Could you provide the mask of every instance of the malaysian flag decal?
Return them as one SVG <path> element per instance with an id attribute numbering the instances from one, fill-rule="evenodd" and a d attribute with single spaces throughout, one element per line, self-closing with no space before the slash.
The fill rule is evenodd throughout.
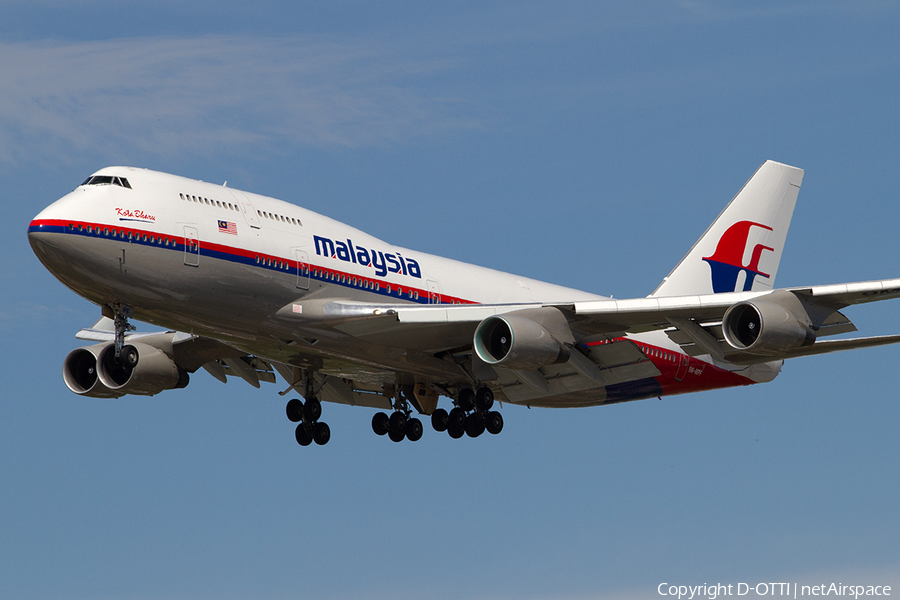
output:
<path id="1" fill-rule="evenodd" d="M 222 220 L 218 220 L 218 231 L 224 233 L 235 235 L 237 236 L 236 223 L 228 221 Z"/>

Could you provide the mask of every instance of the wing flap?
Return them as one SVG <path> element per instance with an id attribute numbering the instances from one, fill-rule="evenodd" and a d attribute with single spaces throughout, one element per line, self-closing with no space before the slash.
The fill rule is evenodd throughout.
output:
<path id="1" fill-rule="evenodd" d="M 785 352 L 779 359 L 787 359 L 828 353 L 847 350 L 875 347 L 885 345 L 900 343 L 900 334 L 859 338 L 819 341 L 812 345 Z M 751 364 L 765 361 L 765 358 L 740 355 L 729 357 L 729 361 L 740 364 Z"/>

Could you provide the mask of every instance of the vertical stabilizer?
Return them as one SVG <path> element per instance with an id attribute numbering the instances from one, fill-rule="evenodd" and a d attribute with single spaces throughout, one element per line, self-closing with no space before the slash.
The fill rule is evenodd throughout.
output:
<path id="1" fill-rule="evenodd" d="M 650 296 L 670 296 L 693 295 L 740 291 L 765 291 L 773 289 L 774 283 L 803 175 L 804 170 L 772 161 L 766 161 L 756 172 L 668 276 L 664 280 Z"/>

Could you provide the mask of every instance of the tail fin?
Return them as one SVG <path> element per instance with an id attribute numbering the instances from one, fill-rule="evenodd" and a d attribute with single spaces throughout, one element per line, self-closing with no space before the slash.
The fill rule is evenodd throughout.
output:
<path id="1" fill-rule="evenodd" d="M 650 297 L 692 295 L 740 291 L 764 291 L 772 289 L 803 176 L 803 169 L 766 160 L 679 263 L 650 296 Z"/>

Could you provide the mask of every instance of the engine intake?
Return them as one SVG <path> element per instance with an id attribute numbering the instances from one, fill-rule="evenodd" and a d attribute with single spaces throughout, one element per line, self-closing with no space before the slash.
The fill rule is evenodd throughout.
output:
<path id="1" fill-rule="evenodd" d="M 476 330 L 473 343 L 476 354 L 482 361 L 491 365 L 517 370 L 531 370 L 548 365 L 563 362 L 569 359 L 569 350 L 540 324 L 528 318 L 512 314 L 487 317 L 481 322 Z"/>
<path id="2" fill-rule="evenodd" d="M 99 381 L 98 356 L 104 344 L 94 346 L 78 348 L 69 353 L 63 364 L 63 377 L 67 387 L 73 392 L 79 395 L 98 398 L 117 398 L 124 394 L 123 392 L 115 392 L 106 387 L 103 383 Z"/>
<path id="3" fill-rule="evenodd" d="M 729 308 L 724 316 L 722 324 L 724 336 L 728 344 L 736 350 L 762 356 L 778 356 L 789 350 L 813 344 L 816 338 L 809 316 L 796 296 L 788 292 L 782 293 L 775 292 L 771 295 L 772 301 L 757 299 L 738 303 Z"/>

